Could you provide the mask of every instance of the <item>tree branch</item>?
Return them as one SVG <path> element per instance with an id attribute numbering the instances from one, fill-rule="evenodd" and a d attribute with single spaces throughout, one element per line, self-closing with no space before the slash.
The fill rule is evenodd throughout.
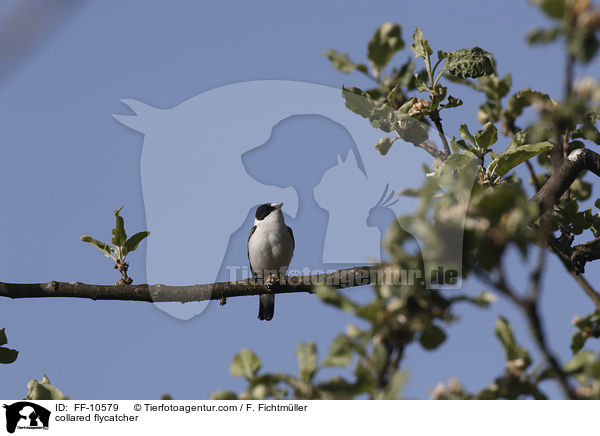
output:
<path id="1" fill-rule="evenodd" d="M 257 280 L 251 279 L 229 282 L 183 286 L 150 285 L 146 284 L 134 285 L 95 285 L 76 282 L 56 282 L 28 284 L 14 283 L 0 283 L 0 297 L 16 298 L 46 298 L 50 297 L 83 298 L 95 300 L 110 300 L 160 302 L 184 302 L 218 300 L 229 297 L 248 296 L 270 293 L 276 294 L 302 292 L 312 293 L 314 285 L 323 283 L 336 289 L 341 289 L 368 285 L 382 279 L 384 270 L 381 265 L 375 265 L 350 268 L 327 273 L 303 276 L 289 276 L 276 283 L 267 285 Z"/>
<path id="2" fill-rule="evenodd" d="M 600 259 L 600 237 L 595 239 L 572 247 L 571 255 L 570 259 L 576 269 L 580 273 L 584 273 L 585 263 L 599 259 Z"/>
<path id="3" fill-rule="evenodd" d="M 568 155 L 567 159 L 563 159 L 558 168 L 552 174 L 546 182 L 541 188 L 530 200 L 534 202 L 539 206 L 541 213 L 545 212 L 555 204 L 576 179 L 582 170 L 588 170 L 600 177 L 600 154 L 588 149 L 583 148 L 574 150 Z"/>
<path id="4" fill-rule="evenodd" d="M 595 305 L 596 309 L 600 311 L 600 295 L 578 271 L 571 260 L 571 256 L 565 251 L 571 251 L 571 247 L 564 247 L 558 239 L 550 235 L 549 240 L 549 245 L 554 252 L 562 262 L 568 272 L 580 286 L 592 301 Z"/>
<path id="5" fill-rule="evenodd" d="M 542 187 L 538 190 L 531 200 L 537 204 L 542 214 L 551 208 L 567 190 L 583 170 L 588 170 L 600 177 L 600 154 L 588 149 L 582 148 L 573 151 L 564 159 Z M 581 274 L 584 272 L 585 262 L 600 259 L 600 243 L 596 240 L 570 248 L 570 241 L 561 241 L 550 234 L 548 240 L 549 245 L 559 258 L 567 270 L 593 302 L 596 308 L 600 311 L 600 295 Z"/>
<path id="6" fill-rule="evenodd" d="M 533 167 L 529 160 L 525 160 L 526 167 L 528 168 L 531 178 L 532 176 L 532 181 L 536 189 L 536 192 L 540 190 L 542 188 L 541 187 L 537 178 L 537 176 Z"/>

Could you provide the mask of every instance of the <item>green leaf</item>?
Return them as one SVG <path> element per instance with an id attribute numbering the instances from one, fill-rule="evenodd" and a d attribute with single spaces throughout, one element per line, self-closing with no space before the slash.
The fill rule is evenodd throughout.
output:
<path id="1" fill-rule="evenodd" d="M 45 374 L 41 381 L 35 380 L 30 380 L 28 384 L 27 383 L 28 393 L 26 399 L 29 400 L 67 400 L 70 398 L 64 395 L 57 387 L 51 385 L 50 381 Z"/>
<path id="2" fill-rule="evenodd" d="M 402 189 L 397 192 L 397 195 L 400 196 L 415 197 L 419 197 L 421 193 L 420 189 L 410 188 L 405 188 L 407 189 Z"/>
<path id="3" fill-rule="evenodd" d="M 374 148 L 382 155 L 386 155 L 391 147 L 395 139 L 394 139 L 387 137 L 382 137 L 377 143 Z"/>
<path id="4" fill-rule="evenodd" d="M 403 97 L 403 85 L 399 84 L 393 87 L 393 88 L 388 94 L 386 99 L 388 104 L 393 107 L 393 106 L 396 102 L 397 97 L 400 96 L 402 101 Z"/>
<path id="5" fill-rule="evenodd" d="M 268 386 L 264 384 L 258 384 L 254 385 L 250 392 L 250 398 L 261 400 L 262 400 L 266 399 L 269 395 L 270 394 L 270 390 Z"/>
<path id="6" fill-rule="evenodd" d="M 571 343 L 570 347 L 573 353 L 574 354 L 575 354 L 581 350 L 585 344 L 586 340 L 587 339 L 583 336 L 581 332 L 574 332 L 572 335 L 571 339 Z"/>
<path id="7" fill-rule="evenodd" d="M 422 92 L 429 92 L 430 90 L 427 84 L 427 74 L 424 70 L 422 72 L 416 75 L 415 76 L 415 87 L 417 91 Z"/>
<path id="8" fill-rule="evenodd" d="M 512 328 L 505 318 L 499 317 L 496 322 L 495 329 L 496 336 L 498 337 L 507 352 L 507 360 L 511 360 L 515 358 L 514 356 L 508 356 L 508 350 L 513 349 L 516 345 L 516 344 L 512 330 Z"/>
<path id="9" fill-rule="evenodd" d="M 582 125 L 573 131 L 572 138 L 579 138 L 588 140 L 600 145 L 600 132 L 595 125 L 598 121 L 599 116 L 600 118 L 600 113 L 593 110 L 586 112 L 583 118 L 579 121 Z"/>
<path id="10" fill-rule="evenodd" d="M 405 114 L 405 115 L 411 110 L 413 106 L 418 100 L 416 97 L 412 97 L 408 99 L 397 109 L 396 113 L 399 114 Z"/>
<path id="11" fill-rule="evenodd" d="M 123 256 L 127 255 L 127 254 L 136 250 L 140 242 L 144 239 L 149 236 L 150 232 L 146 231 L 141 231 L 132 236 L 124 243 L 123 250 Z"/>
<path id="12" fill-rule="evenodd" d="M 230 368 L 231 375 L 234 377 L 242 376 L 249 380 L 253 378 L 261 367 L 261 362 L 257 355 L 252 351 L 248 349 L 243 349 L 235 355 L 232 361 Z"/>
<path id="13" fill-rule="evenodd" d="M 443 108 L 450 108 L 462 106 L 463 102 L 460 98 L 452 97 L 454 96 L 449 96 L 448 98 L 448 102 L 445 104 L 441 104 L 440 107 Z"/>
<path id="14" fill-rule="evenodd" d="M 371 125 L 375 128 L 380 129 L 388 133 L 394 129 L 397 123 L 397 118 L 394 109 L 386 104 L 378 102 L 369 97 L 367 93 L 356 87 L 342 87 L 342 95 L 345 100 L 346 107 L 357 114 L 369 119 Z"/>
<path id="15" fill-rule="evenodd" d="M 586 63 L 593 59 L 599 47 L 599 43 L 594 30 L 589 28 L 589 26 L 577 26 L 570 29 L 567 33 L 567 47 L 569 52 L 573 58 L 583 63 Z"/>
<path id="16" fill-rule="evenodd" d="M 385 22 L 375 32 L 368 44 L 368 57 L 373 67 L 376 72 L 381 71 L 391 59 L 396 52 L 404 48 L 404 42 L 401 36 L 401 26 L 390 22 Z"/>
<path id="17" fill-rule="evenodd" d="M 446 335 L 444 331 L 440 328 L 433 324 L 429 324 L 422 333 L 419 340 L 420 343 L 425 349 L 430 350 L 436 349 L 438 347 L 445 341 Z"/>
<path id="18" fill-rule="evenodd" d="M 447 87 L 438 84 L 434 87 L 435 91 L 432 95 L 432 99 L 431 100 L 430 105 L 432 109 L 437 109 L 437 108 L 442 101 L 446 98 L 447 92 Z"/>
<path id="19" fill-rule="evenodd" d="M 336 399 L 341 400 L 343 399 L 348 400 L 361 393 L 360 388 L 342 377 L 338 376 L 334 376 L 329 380 L 316 386 L 321 394 L 321 399 L 330 400 Z"/>
<path id="20" fill-rule="evenodd" d="M 104 253 L 106 257 L 110 257 L 113 258 L 111 246 L 103 242 L 99 241 L 88 235 L 82 235 L 79 239 L 83 242 L 89 243 L 100 250 Z"/>
<path id="21" fill-rule="evenodd" d="M 355 87 L 347 87 L 342 86 L 342 96 L 345 101 L 345 106 L 353 112 L 365 118 L 369 118 L 371 115 L 377 103 L 373 100 L 363 91 L 359 88 Z"/>
<path id="22" fill-rule="evenodd" d="M 535 29 L 527 34 L 527 39 L 528 43 L 533 45 L 538 44 L 545 44 L 554 41 L 561 33 L 561 29 L 558 27 L 554 28 L 546 29 Z"/>
<path id="23" fill-rule="evenodd" d="M 462 150 L 468 151 L 474 154 L 476 153 L 476 151 L 474 147 L 463 139 L 458 140 L 453 136 L 451 139 L 450 143 L 452 150 L 454 154 L 459 153 L 461 148 Z"/>
<path id="24" fill-rule="evenodd" d="M 574 183 L 570 186 L 571 193 L 576 200 L 583 201 L 587 200 L 591 195 L 592 188 L 592 184 L 581 180 L 577 178 Z"/>
<path id="25" fill-rule="evenodd" d="M 236 400 L 238 399 L 238 395 L 234 392 L 230 391 L 219 391 L 211 394 L 210 395 L 210 399 L 213 400 Z"/>
<path id="26" fill-rule="evenodd" d="M 583 350 L 579 352 L 564 365 L 563 369 L 567 374 L 572 374 L 580 372 L 584 369 L 586 365 L 594 361 L 595 358 L 594 353 L 588 350 Z"/>
<path id="27" fill-rule="evenodd" d="M 569 220 L 573 220 L 575 217 L 578 211 L 578 206 L 579 208 L 578 202 L 575 200 L 571 200 L 566 203 L 562 210 L 562 214 L 565 219 Z"/>
<path id="28" fill-rule="evenodd" d="M 408 377 L 405 372 L 400 370 L 396 370 L 392 375 L 383 390 L 377 393 L 376 399 L 381 400 L 393 400 L 397 399 L 403 387 L 406 383 Z"/>
<path id="29" fill-rule="evenodd" d="M 329 286 L 322 284 L 318 284 L 314 286 L 313 292 L 324 302 L 331 305 L 337 307 L 343 311 L 356 312 L 360 307 L 348 298 L 337 291 L 333 288 Z"/>
<path id="30" fill-rule="evenodd" d="M 497 130 L 494 124 L 488 121 L 483 127 L 483 128 L 475 133 L 475 140 L 478 147 L 482 150 L 487 150 L 491 146 L 496 143 L 498 138 L 497 134 Z"/>
<path id="31" fill-rule="evenodd" d="M 442 52 L 446 60 L 444 68 L 453 76 L 461 78 L 475 78 L 488 75 L 494 73 L 494 68 L 490 57 L 490 53 L 478 47 L 474 47 L 469 49 L 463 49 L 451 52 Z"/>
<path id="32" fill-rule="evenodd" d="M 13 349 L 6 348 L 4 347 L 0 347 L 0 363 L 3 364 L 8 364 L 12 363 L 17 359 L 18 355 L 19 352 Z"/>
<path id="33" fill-rule="evenodd" d="M 532 144 L 518 145 L 516 141 L 513 140 L 505 151 L 497 155 L 493 161 L 489 165 L 486 172 L 491 175 L 492 174 L 502 177 L 509 171 L 525 161 L 535 156 L 548 151 L 552 148 L 552 144 L 547 141 Z"/>
<path id="34" fill-rule="evenodd" d="M 113 236 L 112 241 L 113 244 L 118 247 L 122 247 L 125 242 L 127 238 L 124 227 L 124 222 L 123 218 L 118 214 L 124 206 L 121 206 L 120 208 L 114 211 L 116 222 L 115 227 L 112 231 Z"/>
<path id="35" fill-rule="evenodd" d="M 513 331 L 511 326 L 505 318 L 499 317 L 496 322 L 495 329 L 496 335 L 504 347 L 506 360 L 509 361 L 521 358 L 529 362 L 531 361 L 527 350 L 517 344 L 513 334 Z"/>
<path id="36" fill-rule="evenodd" d="M 493 97 L 493 99 L 499 100 L 504 97 L 508 94 L 512 85 L 512 77 L 510 73 L 508 73 L 500 80 L 495 74 L 489 77 L 491 80 L 491 84 L 492 84 L 486 92 L 486 96 Z M 483 80 L 486 78 L 481 78 L 477 80 Z"/>
<path id="37" fill-rule="evenodd" d="M 347 54 L 341 54 L 332 49 L 325 51 L 324 56 L 328 57 L 332 64 L 334 68 L 343 73 L 349 73 L 358 70 L 364 73 L 368 73 L 366 66 L 362 64 L 356 64 L 350 60 Z"/>
<path id="38" fill-rule="evenodd" d="M 317 354 L 316 345 L 314 341 L 307 343 L 301 343 L 296 350 L 296 355 L 298 362 L 300 378 L 305 382 L 310 382 L 316 371 L 317 367 Z"/>
<path id="39" fill-rule="evenodd" d="M 331 344 L 329 350 L 328 354 L 322 362 L 320 366 L 327 367 L 347 367 L 352 362 L 353 344 L 351 340 L 345 335 L 339 334 Z"/>
<path id="40" fill-rule="evenodd" d="M 419 145 L 428 139 L 428 125 L 408 115 L 402 114 L 396 114 L 397 123 L 394 129 L 400 138 L 415 145 Z"/>
<path id="41" fill-rule="evenodd" d="M 375 389 L 376 385 L 376 381 L 375 377 L 373 373 L 369 367 L 368 363 L 359 361 L 355 366 L 354 371 L 355 377 L 355 392 L 358 394 L 367 392 L 371 392 Z"/>
<path id="42" fill-rule="evenodd" d="M 479 167 L 481 160 L 474 154 L 468 151 L 461 154 L 457 154 L 450 156 L 443 165 L 445 172 L 451 172 L 462 171 L 473 165 Z"/>
<path id="43" fill-rule="evenodd" d="M 428 41 L 423 38 L 423 32 L 417 27 L 413 35 L 413 43 L 411 43 L 410 47 L 416 57 L 428 58 L 433 52 L 430 46 Z"/>
<path id="44" fill-rule="evenodd" d="M 522 114 L 524 108 L 529 106 L 537 102 L 542 103 L 548 103 L 552 101 L 549 95 L 538 91 L 535 91 L 529 88 L 526 88 L 519 91 L 509 98 L 506 103 L 507 111 L 513 119 Z"/>
<path id="45" fill-rule="evenodd" d="M 0 329 L 0 346 L 8 343 L 7 341 L 7 337 L 5 332 L 5 328 L 1 328 L 3 329 Z"/>
<path id="46" fill-rule="evenodd" d="M 566 9 L 566 0 L 529 0 L 534 4 L 538 6 L 545 13 L 552 18 L 557 19 L 561 19 L 564 17 Z"/>
<path id="47" fill-rule="evenodd" d="M 470 133 L 467 125 L 463 123 L 463 124 L 460 125 L 459 130 L 460 136 L 464 139 L 468 141 L 474 146 L 476 145 L 476 141 L 474 137 Z"/>

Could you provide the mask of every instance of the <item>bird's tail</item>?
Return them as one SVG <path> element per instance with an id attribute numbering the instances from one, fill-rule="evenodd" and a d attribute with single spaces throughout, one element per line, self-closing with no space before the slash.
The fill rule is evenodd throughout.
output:
<path id="1" fill-rule="evenodd" d="M 262 320 L 266 320 L 268 321 L 272 319 L 274 314 L 274 308 L 275 294 L 261 294 L 259 297 L 259 308 L 258 319 Z"/>

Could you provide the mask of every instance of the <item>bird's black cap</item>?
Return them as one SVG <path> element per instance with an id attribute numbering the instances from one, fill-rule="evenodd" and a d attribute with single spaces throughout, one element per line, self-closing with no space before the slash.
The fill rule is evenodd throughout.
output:
<path id="1" fill-rule="evenodd" d="M 266 203 L 261 205 L 257 208 L 255 216 L 258 221 L 262 220 L 268 216 L 272 211 L 276 209 L 271 203 Z"/>

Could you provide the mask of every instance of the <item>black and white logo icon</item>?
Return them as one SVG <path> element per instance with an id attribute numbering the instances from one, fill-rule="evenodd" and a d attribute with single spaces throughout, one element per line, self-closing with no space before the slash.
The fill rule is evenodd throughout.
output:
<path id="1" fill-rule="evenodd" d="M 51 412 L 43 407 L 34 403 L 22 401 L 7 405 L 2 405 L 6 410 L 6 428 L 9 433 L 14 433 L 16 429 L 48 429 Z"/>

